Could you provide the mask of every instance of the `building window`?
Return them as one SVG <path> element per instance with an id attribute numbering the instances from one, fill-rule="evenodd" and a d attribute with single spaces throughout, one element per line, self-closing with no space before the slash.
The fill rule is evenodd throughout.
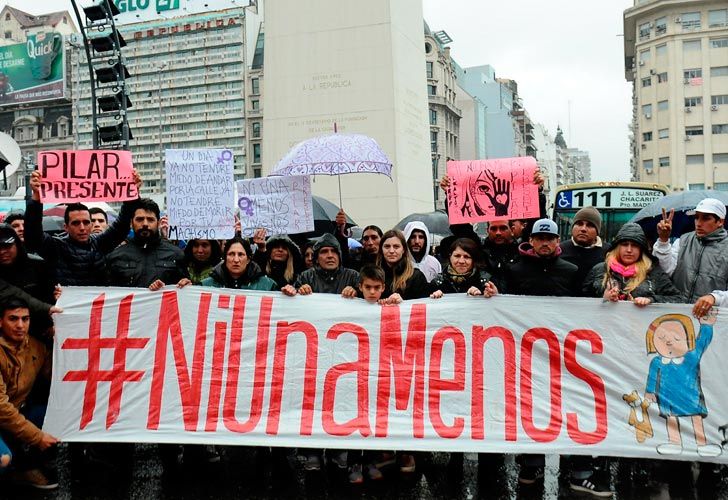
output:
<path id="1" fill-rule="evenodd" d="M 652 78 L 650 77 L 646 77 L 641 79 L 641 85 L 644 89 L 644 87 L 648 87 L 652 85 Z"/>
<path id="2" fill-rule="evenodd" d="M 251 93 L 254 95 L 259 95 L 260 93 L 260 89 L 259 78 L 252 78 L 251 81 Z"/>
<path id="3" fill-rule="evenodd" d="M 717 182 L 719 183 L 715 183 L 713 187 L 714 190 L 723 191 L 728 191 L 728 182 Z"/>
<path id="4" fill-rule="evenodd" d="M 435 85 L 428 85 L 428 95 L 433 96 L 435 96 L 437 92 L 437 86 Z"/>
<path id="5" fill-rule="evenodd" d="M 702 183 L 697 183 L 693 184 L 689 184 L 688 186 L 688 190 L 692 191 L 695 190 L 703 190 L 705 189 L 705 185 Z"/>
<path id="6" fill-rule="evenodd" d="M 702 69 L 700 68 L 692 68 L 694 69 L 690 69 L 684 70 L 684 75 L 685 83 L 690 83 L 690 80 L 696 78 L 702 78 Z"/>
<path id="7" fill-rule="evenodd" d="M 64 121 L 65 122 L 59 122 L 58 125 L 58 137 L 65 137 L 69 135 L 68 128 L 68 123 Z"/>
<path id="8" fill-rule="evenodd" d="M 430 125 L 437 125 L 437 113 L 435 110 L 431 109 L 429 111 L 429 115 Z"/>
<path id="9" fill-rule="evenodd" d="M 6 21 L 10 21 L 11 19 L 11 15 L 10 13 L 6 13 L 5 20 Z"/>
<path id="10" fill-rule="evenodd" d="M 724 95 L 719 95 L 711 96 L 711 105 L 721 105 L 728 104 L 728 94 Z"/>
<path id="11" fill-rule="evenodd" d="M 16 141 L 23 141 L 24 139 L 25 132 L 24 127 L 16 127 L 14 137 Z"/>
<path id="12" fill-rule="evenodd" d="M 5 31 L 4 35 L 5 39 L 12 39 L 12 31 Z"/>
<path id="13" fill-rule="evenodd" d="M 649 61 L 651 58 L 651 52 L 648 48 L 647 50 L 644 50 L 640 51 L 639 58 L 640 61 L 645 62 Z"/>
<path id="14" fill-rule="evenodd" d="M 713 163 L 728 163 L 728 153 L 714 153 L 713 156 Z"/>
<path id="15" fill-rule="evenodd" d="M 651 173 L 653 169 L 654 165 L 654 161 L 651 159 L 642 161 L 644 170 L 648 173 Z"/>
<path id="16" fill-rule="evenodd" d="M 728 134 L 728 124 L 715 124 L 713 125 L 712 126 L 712 134 Z"/>
<path id="17" fill-rule="evenodd" d="M 686 136 L 702 136 L 703 134 L 703 126 L 691 126 L 685 128 L 685 132 Z"/>
<path id="18" fill-rule="evenodd" d="M 651 23 L 644 23 L 640 25 L 639 26 L 639 39 L 642 40 L 647 40 L 651 37 L 650 36 L 652 25 Z"/>
<path id="19" fill-rule="evenodd" d="M 658 101 L 657 106 L 658 111 L 665 111 L 669 109 L 669 102 L 666 100 L 662 100 L 664 101 Z"/>
<path id="20" fill-rule="evenodd" d="M 728 48 L 728 37 L 724 37 L 726 38 L 718 38 L 712 39 L 710 40 L 710 44 L 711 48 Z"/>
<path id="21" fill-rule="evenodd" d="M 252 125 L 252 137 L 255 138 L 260 138 L 261 134 L 261 123 L 259 122 L 253 122 Z"/>
<path id="22" fill-rule="evenodd" d="M 660 157 L 658 161 L 659 168 L 660 167 L 669 167 L 670 165 L 670 161 L 669 157 Z"/>
<path id="23" fill-rule="evenodd" d="M 262 169 L 260 168 L 253 168 L 253 174 L 254 178 L 258 178 L 262 177 Z"/>
<path id="24" fill-rule="evenodd" d="M 704 164 L 704 155 L 700 154 L 696 155 L 687 155 L 686 158 L 686 164 L 689 165 L 700 165 Z"/>
<path id="25" fill-rule="evenodd" d="M 653 136 L 653 132 L 649 131 L 651 132 L 646 132 L 642 134 L 642 138 L 643 142 L 648 142 L 652 141 Z"/>
<path id="26" fill-rule="evenodd" d="M 698 40 L 691 40 L 683 41 L 683 52 L 700 51 L 701 49 L 701 42 L 698 38 Z"/>
<path id="27" fill-rule="evenodd" d="M 684 99 L 684 104 L 686 108 L 689 108 L 698 106 L 702 104 L 702 97 L 689 97 Z"/>
<path id="28" fill-rule="evenodd" d="M 701 23 L 700 12 L 689 12 L 680 14 L 681 25 L 684 30 L 689 30 L 698 29 L 701 27 Z"/>
<path id="29" fill-rule="evenodd" d="M 253 146 L 253 163 L 256 164 L 260 164 L 261 162 L 261 144 L 259 143 L 254 143 Z"/>
<path id="30" fill-rule="evenodd" d="M 657 74 L 657 77 L 658 83 L 664 83 L 668 81 L 668 73 L 666 72 L 661 73 Z"/>
<path id="31" fill-rule="evenodd" d="M 723 27 L 728 26 L 728 9 L 722 9 L 720 10 L 713 10 L 709 11 L 708 16 L 708 21 L 709 27 Z"/>
<path id="32" fill-rule="evenodd" d="M 426 70 L 427 78 L 430 79 L 434 78 L 433 71 L 433 66 L 434 66 L 433 62 L 429 61 L 427 61 L 426 64 Z"/>
<path id="33" fill-rule="evenodd" d="M 667 29 L 667 17 L 665 16 L 666 17 L 662 17 L 655 20 L 655 34 L 656 36 L 661 35 L 666 33 Z"/>
<path id="34" fill-rule="evenodd" d="M 645 118 L 651 118 L 652 110 L 652 106 L 651 104 L 647 104 L 642 106 L 642 112 Z"/>
<path id="35" fill-rule="evenodd" d="M 667 44 L 662 44 L 655 47 L 655 51 L 656 57 L 666 56 L 667 52 Z"/>
<path id="36" fill-rule="evenodd" d="M 728 66 L 720 66 L 718 67 L 712 67 L 710 71 L 710 77 L 728 76 Z"/>
<path id="37" fill-rule="evenodd" d="M 669 138 L 669 129 L 665 128 L 667 129 L 659 129 L 658 132 L 658 138 L 660 139 L 664 139 Z"/>
<path id="38" fill-rule="evenodd" d="M 437 140 L 438 142 L 438 132 L 436 131 L 431 131 L 430 133 L 431 147 L 431 152 L 435 153 L 438 149 Z"/>
<path id="39" fill-rule="evenodd" d="M 259 111 L 260 107 L 260 103 L 258 99 L 255 99 L 251 100 L 251 109 L 254 111 Z"/>
<path id="40" fill-rule="evenodd" d="M 62 19 L 62 23 L 64 24 L 68 24 L 68 21 L 66 17 L 64 16 Z"/>

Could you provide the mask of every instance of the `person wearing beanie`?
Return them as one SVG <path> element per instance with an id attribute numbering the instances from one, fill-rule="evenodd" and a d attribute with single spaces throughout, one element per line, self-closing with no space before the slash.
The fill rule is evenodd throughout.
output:
<path id="1" fill-rule="evenodd" d="M 282 288 L 283 293 L 290 296 L 298 294 L 305 295 L 313 293 L 326 293 L 339 294 L 348 286 L 357 287 L 360 275 L 354 270 L 342 267 L 341 248 L 336 236 L 325 232 L 313 245 L 313 255 L 314 267 L 303 272 L 299 275 L 294 285 L 288 285 Z"/>
<path id="2" fill-rule="evenodd" d="M 596 208 L 589 206 L 581 209 L 575 214 L 571 230 L 571 239 L 561 242 L 561 258 L 577 266 L 577 281 L 581 283 L 594 266 L 604 261 L 606 250 L 599 235 L 601 228 L 601 214 Z"/>
<path id="3" fill-rule="evenodd" d="M 663 303 L 675 303 L 682 302 L 682 295 L 669 278 L 650 258 L 646 236 L 638 223 L 626 223 L 618 232 L 613 242 L 612 250 L 607 253 L 604 261 L 594 266 L 584 281 L 583 289 L 585 296 L 600 297 L 613 302 L 624 300 L 632 301 L 636 305 L 642 307 L 654 302 Z"/>

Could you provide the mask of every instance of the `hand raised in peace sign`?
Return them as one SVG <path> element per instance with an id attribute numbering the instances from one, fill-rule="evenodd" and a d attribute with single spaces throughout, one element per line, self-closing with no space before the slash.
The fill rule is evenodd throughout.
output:
<path id="1" fill-rule="evenodd" d="M 672 224 L 675 210 L 672 208 L 668 214 L 665 208 L 662 208 L 662 219 L 657 225 L 657 231 L 660 241 L 665 242 L 669 240 L 672 230 Z"/>

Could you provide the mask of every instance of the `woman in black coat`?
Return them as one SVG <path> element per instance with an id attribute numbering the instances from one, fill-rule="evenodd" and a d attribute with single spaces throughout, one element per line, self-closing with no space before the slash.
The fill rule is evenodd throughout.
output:
<path id="1" fill-rule="evenodd" d="M 454 293 L 466 293 L 470 295 L 482 295 L 490 297 L 498 293 L 497 287 L 492 280 L 491 274 L 480 269 L 480 252 L 477 244 L 471 238 L 458 238 L 450 245 L 448 263 L 442 273 L 438 274 L 430 284 L 431 298 L 440 298 L 443 294 Z"/>

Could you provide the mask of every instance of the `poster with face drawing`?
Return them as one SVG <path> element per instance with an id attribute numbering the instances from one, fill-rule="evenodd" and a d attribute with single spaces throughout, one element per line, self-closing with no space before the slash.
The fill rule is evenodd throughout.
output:
<path id="1" fill-rule="evenodd" d="M 508 219 L 539 218 L 538 186 L 534 182 L 534 176 L 538 166 L 535 159 L 531 157 L 518 157 L 487 160 L 447 161 L 447 172 L 450 182 L 447 192 L 449 219 L 451 224 L 467 223 Z"/>

